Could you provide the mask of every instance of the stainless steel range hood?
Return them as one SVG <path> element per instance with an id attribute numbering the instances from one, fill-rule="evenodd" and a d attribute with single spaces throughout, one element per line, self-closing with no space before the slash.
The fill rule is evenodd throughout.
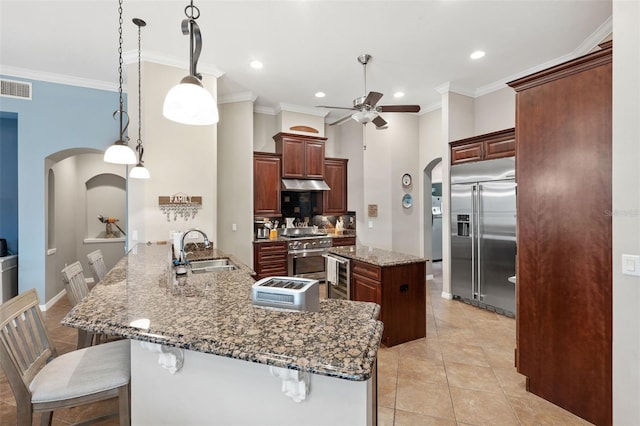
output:
<path id="1" fill-rule="evenodd" d="M 299 179 L 282 179 L 282 189 L 288 191 L 300 192 L 317 191 L 325 191 L 331 189 L 325 181 L 321 180 Z"/>

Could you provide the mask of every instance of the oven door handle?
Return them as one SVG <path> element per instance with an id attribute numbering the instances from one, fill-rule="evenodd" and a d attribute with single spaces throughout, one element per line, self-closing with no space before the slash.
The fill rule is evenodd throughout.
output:
<path id="1" fill-rule="evenodd" d="M 321 248 L 319 249 L 307 249 L 290 251 L 289 250 L 288 255 L 295 257 L 305 257 L 309 255 L 312 255 L 320 253 L 325 253 L 327 249 L 323 249 Z"/>

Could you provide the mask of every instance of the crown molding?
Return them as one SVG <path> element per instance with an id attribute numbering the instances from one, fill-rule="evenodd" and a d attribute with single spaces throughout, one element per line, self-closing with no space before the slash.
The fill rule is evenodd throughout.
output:
<path id="1" fill-rule="evenodd" d="M 141 54 L 141 61 L 154 63 L 162 65 L 169 66 L 187 71 L 188 71 L 188 58 L 178 58 L 160 53 L 151 51 L 147 51 L 142 53 Z M 224 74 L 224 72 L 214 66 L 210 66 L 205 64 L 198 64 L 198 72 L 205 74 L 210 75 L 216 78 L 221 78 Z M 129 51 L 123 52 L 123 62 L 128 65 L 137 62 L 138 58 L 138 50 L 131 50 Z"/>
<path id="2" fill-rule="evenodd" d="M 325 117 L 329 112 L 329 111 L 320 110 L 316 108 L 310 107 L 306 107 L 290 104 L 284 103 L 280 103 L 276 108 L 276 113 L 283 111 L 300 113 L 310 115 L 321 117 Z"/>
<path id="3" fill-rule="evenodd" d="M 471 89 L 451 82 L 447 82 L 433 88 L 442 95 L 443 94 L 452 92 L 466 96 L 471 97 L 475 97 L 475 92 Z"/>
<path id="4" fill-rule="evenodd" d="M 574 57 L 578 57 L 591 52 L 595 48 L 613 32 L 613 23 L 612 16 L 611 16 L 601 24 L 598 28 L 581 43 L 572 53 Z"/>
<path id="5" fill-rule="evenodd" d="M 247 92 L 242 92 L 234 93 L 222 96 L 218 96 L 217 101 L 218 104 L 222 104 L 238 102 L 247 101 L 256 102 L 257 96 L 250 91 L 245 91 Z"/>
<path id="6" fill-rule="evenodd" d="M 254 106 L 254 113 L 258 113 L 262 114 L 271 115 L 275 116 L 277 114 L 274 108 L 270 107 L 255 105 Z"/>
<path id="7" fill-rule="evenodd" d="M 20 78 L 47 82 L 52 83 L 67 85 L 82 87 L 93 89 L 111 91 L 118 91 L 119 89 L 118 84 L 114 82 L 108 82 L 77 77 L 36 70 L 7 66 L 0 66 L 0 74 Z"/>

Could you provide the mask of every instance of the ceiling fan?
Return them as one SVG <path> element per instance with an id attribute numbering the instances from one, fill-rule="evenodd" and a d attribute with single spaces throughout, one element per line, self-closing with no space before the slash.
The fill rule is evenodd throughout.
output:
<path id="1" fill-rule="evenodd" d="M 353 107 L 338 107 L 321 105 L 322 108 L 343 109 L 357 111 L 328 124 L 331 126 L 343 123 L 350 119 L 354 120 L 365 125 L 371 121 L 376 127 L 376 129 L 382 129 L 387 128 L 387 122 L 380 115 L 380 113 L 387 112 L 411 112 L 416 113 L 420 111 L 420 105 L 377 105 L 377 102 L 382 98 L 383 94 L 378 92 L 369 92 L 365 96 L 359 97 L 353 100 Z M 366 67 L 372 56 L 368 54 L 364 54 L 357 57 L 358 62 L 363 65 L 364 77 L 364 93 L 367 93 L 366 78 Z"/>

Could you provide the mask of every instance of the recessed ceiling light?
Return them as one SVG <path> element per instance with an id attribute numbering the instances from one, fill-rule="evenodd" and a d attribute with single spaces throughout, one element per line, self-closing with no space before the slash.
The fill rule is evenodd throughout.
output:
<path id="1" fill-rule="evenodd" d="M 262 69 L 263 67 L 263 63 L 257 60 L 254 60 L 250 62 L 250 66 L 255 69 Z"/>
<path id="2" fill-rule="evenodd" d="M 320 91 L 315 93 L 315 97 L 320 98 L 324 98 L 326 96 L 324 92 Z"/>
<path id="3" fill-rule="evenodd" d="M 479 59 L 485 56 L 485 52 L 483 51 L 478 50 L 471 53 L 470 58 L 473 59 Z"/>
<path id="4" fill-rule="evenodd" d="M 405 96 L 405 93 L 400 91 L 396 92 L 395 92 L 393 96 L 396 98 L 401 98 Z"/>

